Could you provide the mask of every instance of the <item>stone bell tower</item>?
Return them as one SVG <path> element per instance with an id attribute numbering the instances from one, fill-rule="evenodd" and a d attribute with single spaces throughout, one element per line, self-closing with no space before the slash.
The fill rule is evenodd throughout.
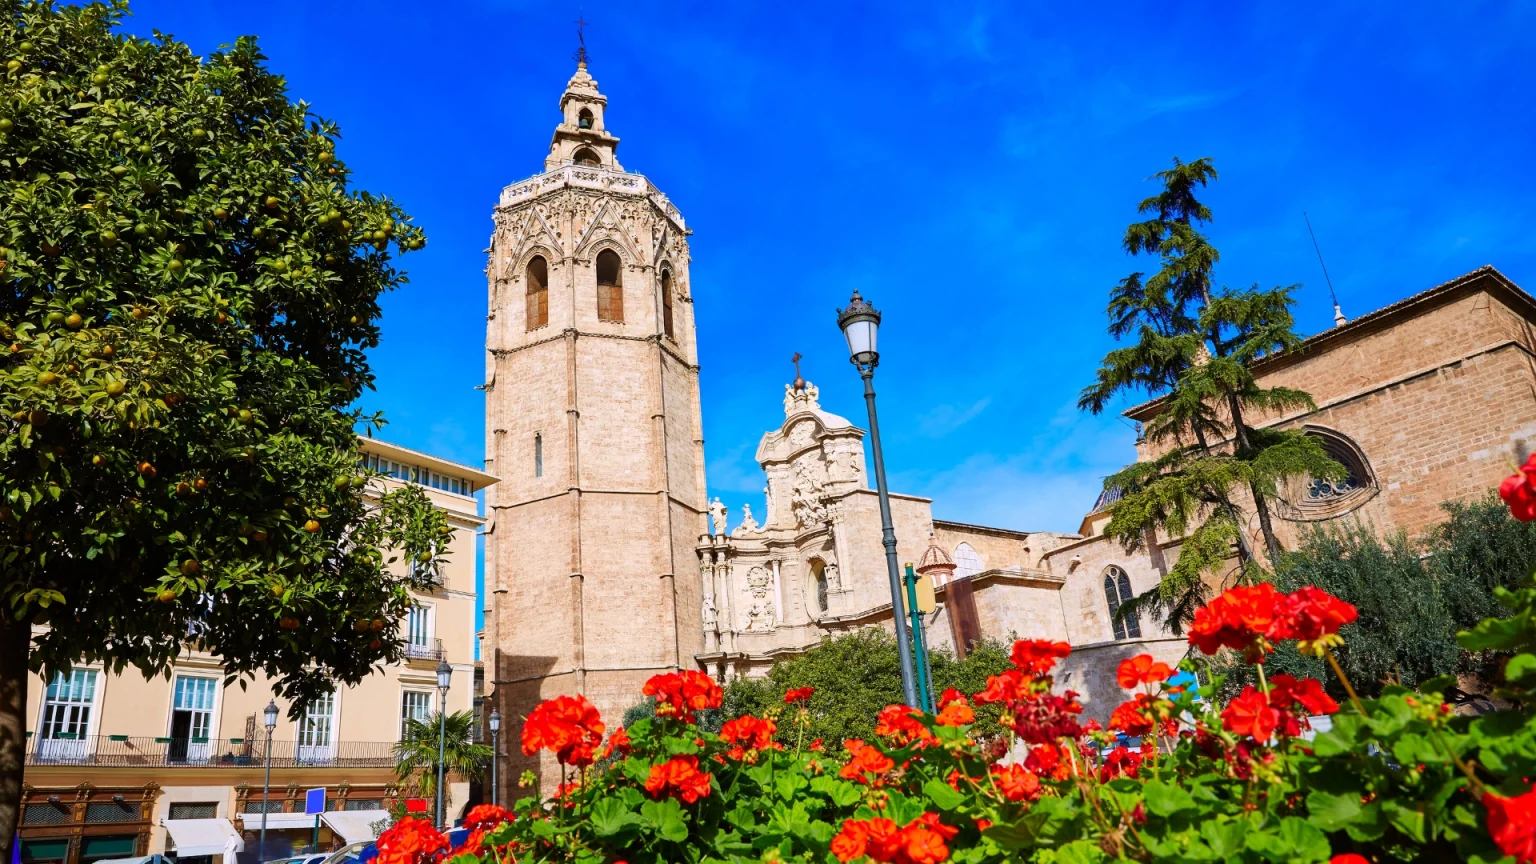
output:
<path id="1" fill-rule="evenodd" d="M 642 683 L 653 674 L 694 666 L 693 655 L 702 649 L 700 594 L 694 545 L 707 528 L 698 371 L 686 225 L 680 212 L 646 177 L 621 169 L 605 116 L 607 104 L 583 57 L 559 101 L 561 114 L 541 174 L 506 187 L 495 210 L 488 265 L 486 466 L 501 479 L 487 494 L 487 687 L 504 720 L 503 741 L 512 758 L 498 774 L 508 788 L 524 767 L 540 768 L 544 784 L 559 779 L 553 764 L 520 764 L 517 743 L 523 717 L 541 698 L 581 692 L 599 708 L 610 728 L 618 726 L 623 710 L 640 701 Z"/>

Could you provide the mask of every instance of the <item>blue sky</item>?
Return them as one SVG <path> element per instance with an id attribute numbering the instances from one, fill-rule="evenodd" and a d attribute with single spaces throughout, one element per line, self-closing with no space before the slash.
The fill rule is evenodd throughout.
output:
<path id="1" fill-rule="evenodd" d="M 474 465 L 483 457 L 484 254 L 498 190 L 540 170 L 571 61 L 578 8 L 590 23 L 587 40 L 624 166 L 648 176 L 682 209 L 691 227 L 710 494 L 759 506 L 762 477 L 752 459 L 759 435 L 782 420 L 781 395 L 797 350 L 827 409 L 863 423 L 861 397 L 832 313 L 856 286 L 885 313 L 877 388 L 892 488 L 933 497 L 936 517 L 1029 530 L 1074 530 L 1105 475 L 1133 457 L 1131 427 L 1120 418 L 1082 416 L 1074 401 L 1111 342 L 1104 332 L 1105 292 L 1123 275 L 1149 266 L 1120 252 L 1121 232 L 1171 156 L 1213 158 L 1223 178 L 1208 194 L 1223 283 L 1300 284 L 1298 319 L 1308 334 L 1331 324 L 1331 304 L 1301 213 L 1309 211 L 1346 315 L 1360 314 L 1490 262 L 1527 289 L 1536 288 L 1536 116 L 1531 109 L 1536 72 L 1523 48 L 1536 20 L 1536 4 L 1420 3 L 863 4 L 403 2 L 134 2 L 130 32 L 169 31 L 202 52 L 253 33 L 292 91 L 343 128 L 340 150 L 362 188 L 396 197 L 429 233 L 429 247 L 403 260 L 412 283 L 386 300 L 382 345 L 372 354 L 380 385 L 365 403 L 392 419 L 385 438 Z"/>

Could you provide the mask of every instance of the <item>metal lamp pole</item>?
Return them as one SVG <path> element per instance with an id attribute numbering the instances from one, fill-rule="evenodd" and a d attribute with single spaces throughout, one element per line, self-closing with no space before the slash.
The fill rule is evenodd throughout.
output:
<path id="1" fill-rule="evenodd" d="M 491 805 L 498 805 L 497 764 L 499 756 L 499 733 L 501 716 L 494 706 L 488 718 L 489 728 L 491 734 L 493 751 L 491 759 Z"/>
<path id="2" fill-rule="evenodd" d="M 444 795 L 446 716 L 447 698 L 453 669 L 444 658 L 436 668 L 439 689 L 441 694 L 439 748 L 437 771 L 437 810 L 439 831 L 446 830 L 447 825 L 444 803 Z"/>
<path id="3" fill-rule="evenodd" d="M 265 759 L 265 774 L 263 792 L 263 800 L 258 859 L 258 863 L 265 860 L 265 854 L 267 834 L 267 823 L 268 819 L 272 745 L 273 734 L 276 727 L 279 710 L 274 698 L 264 710 L 264 717 L 267 740 Z"/>
<path id="4" fill-rule="evenodd" d="M 886 482 L 872 379 L 879 355 L 876 349 L 876 340 L 881 314 L 854 291 L 848 307 L 838 311 L 838 323 L 847 340 L 851 362 L 858 368 L 864 384 L 880 513 L 882 522 L 882 538 L 887 564 L 905 704 L 914 709 L 921 709 L 914 677 L 912 655 L 907 625 L 902 615 L 902 582 L 897 554 L 897 542 L 893 525 Z"/>

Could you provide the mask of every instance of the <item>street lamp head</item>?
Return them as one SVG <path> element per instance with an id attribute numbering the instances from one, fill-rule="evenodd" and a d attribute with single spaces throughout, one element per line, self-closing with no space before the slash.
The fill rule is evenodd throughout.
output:
<path id="1" fill-rule="evenodd" d="M 498 710 L 493 709 L 488 718 L 489 728 L 491 732 L 498 732 L 500 728 L 501 716 Z"/>
<path id="2" fill-rule="evenodd" d="M 264 711 L 264 715 L 265 727 L 269 734 L 275 729 L 278 719 L 279 709 L 274 700 L 270 700 Z"/>
<path id="3" fill-rule="evenodd" d="M 445 659 L 440 661 L 436 669 L 438 688 L 445 692 L 449 689 L 453 669 Z"/>
<path id="4" fill-rule="evenodd" d="M 851 362 L 860 367 L 872 367 L 878 364 L 877 334 L 882 314 L 861 297 L 856 289 L 847 307 L 838 311 L 838 323 L 847 340 Z"/>

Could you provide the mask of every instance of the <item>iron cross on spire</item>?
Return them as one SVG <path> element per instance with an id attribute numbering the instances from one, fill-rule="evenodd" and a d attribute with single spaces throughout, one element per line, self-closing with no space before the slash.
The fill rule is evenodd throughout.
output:
<path id="1" fill-rule="evenodd" d="M 579 13 L 578 19 L 574 22 L 577 25 L 579 45 L 578 51 L 575 53 L 574 58 L 579 63 L 585 65 L 588 60 L 588 55 L 584 40 L 584 27 L 588 24 L 584 20 L 584 15 Z"/>
<path id="2" fill-rule="evenodd" d="M 795 367 L 796 374 L 792 386 L 795 391 L 800 392 L 804 392 L 808 383 L 803 378 L 800 371 L 799 362 L 802 358 L 801 353 L 795 352 L 792 357 L 791 360 Z"/>

